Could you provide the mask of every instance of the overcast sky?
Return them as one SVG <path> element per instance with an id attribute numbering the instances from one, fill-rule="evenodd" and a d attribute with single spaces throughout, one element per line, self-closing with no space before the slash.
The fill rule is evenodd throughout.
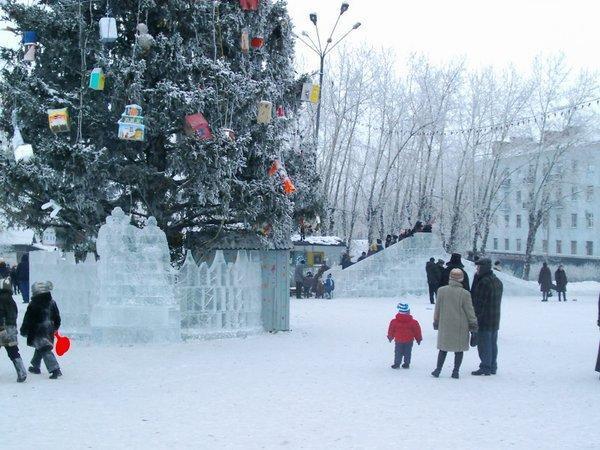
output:
<path id="1" fill-rule="evenodd" d="M 456 57 L 465 56 L 471 66 L 495 65 L 499 67 L 512 63 L 521 69 L 526 69 L 535 54 L 564 51 L 570 64 L 576 68 L 585 67 L 600 71 L 600 0 L 349 0 L 350 8 L 341 21 L 339 31 L 345 31 L 358 20 L 364 25 L 348 37 L 347 42 L 358 45 L 365 43 L 394 49 L 400 57 L 415 52 L 427 54 L 435 62 L 442 62 Z M 288 6 L 298 34 L 303 30 L 312 31 L 312 26 L 307 15 L 313 11 L 318 13 L 320 29 L 323 36 L 328 33 L 335 20 L 342 2 L 337 0 L 288 0 Z M 299 44 L 298 56 L 303 69 L 307 70 L 318 64 Z"/>

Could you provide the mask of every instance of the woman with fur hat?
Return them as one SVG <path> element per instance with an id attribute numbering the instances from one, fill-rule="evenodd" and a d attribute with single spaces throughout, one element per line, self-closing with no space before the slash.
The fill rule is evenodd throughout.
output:
<path id="1" fill-rule="evenodd" d="M 12 296 L 12 287 L 8 278 L 0 280 L 0 347 L 4 347 L 16 370 L 18 375 L 17 382 L 24 382 L 28 376 L 19 353 L 17 338 L 18 336 L 17 329 L 17 319 L 18 311 L 17 306 Z"/>
<path id="2" fill-rule="evenodd" d="M 464 289 L 470 292 L 470 286 L 468 274 L 464 270 L 464 266 L 461 259 L 461 254 L 457 253 L 453 253 L 451 256 L 450 261 L 447 262 L 446 267 L 443 271 L 440 286 L 446 286 L 449 284 L 450 276 L 450 272 L 454 269 L 460 269 L 463 274 L 463 278 L 462 285 Z"/>
<path id="3" fill-rule="evenodd" d="M 54 342 L 54 333 L 59 329 L 61 322 L 59 310 L 55 302 L 52 298 L 51 293 L 53 286 L 51 282 L 46 282 L 37 282 L 33 284 L 31 301 L 27 309 L 20 331 L 22 336 L 27 337 L 27 345 L 36 349 L 34 355 L 31 361 L 31 366 L 28 370 L 32 373 L 37 374 L 41 373 L 40 369 L 41 361 L 43 360 L 52 380 L 62 376 L 58 362 L 52 351 Z"/>

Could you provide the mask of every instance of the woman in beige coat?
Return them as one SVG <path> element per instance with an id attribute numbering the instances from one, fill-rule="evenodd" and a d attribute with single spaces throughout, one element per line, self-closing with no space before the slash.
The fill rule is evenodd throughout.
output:
<path id="1" fill-rule="evenodd" d="M 439 377 L 448 352 L 455 352 L 454 369 L 451 378 L 459 378 L 459 371 L 463 357 L 463 353 L 469 349 L 469 331 L 477 332 L 477 321 L 472 302 L 470 293 L 462 287 L 462 283 L 464 275 L 460 269 L 453 269 L 450 273 L 449 285 L 439 289 L 434 315 L 434 329 L 438 331 L 438 337 L 437 346 L 439 350 L 437 365 L 436 369 L 432 372 L 432 376 Z"/>

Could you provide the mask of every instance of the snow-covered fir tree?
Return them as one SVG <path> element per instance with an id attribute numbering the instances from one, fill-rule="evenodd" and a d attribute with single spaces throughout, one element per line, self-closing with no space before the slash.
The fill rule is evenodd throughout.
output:
<path id="1" fill-rule="evenodd" d="M 303 79 L 296 78 L 293 69 L 293 37 L 285 1 L 253 0 L 208 1 L 198 0 L 119 0 L 97 1 L 53 0 L 30 4 L 9 0 L 2 4 L 4 16 L 20 40 L 29 31 L 35 31 L 34 61 L 23 61 L 31 45 L 1 49 L 3 67 L 0 85 L 2 103 L 1 128 L 13 137 L 20 132 L 25 143 L 32 145 L 34 157 L 16 161 L 11 147 L 0 159 L 0 201 L 10 220 L 40 230 L 52 226 L 64 229 L 70 247 L 91 247 L 100 224 L 116 205 L 132 215 L 134 223 L 143 223 L 148 216 L 155 216 L 160 227 L 165 231 L 172 249 L 184 247 L 186 231 L 238 223 L 257 232 L 272 227 L 271 238 L 285 238 L 292 229 L 295 197 L 299 198 L 296 216 L 313 214 L 314 199 L 304 193 L 314 191 L 317 178 L 314 161 L 299 156 L 291 140 L 293 118 L 299 107 Z M 145 136 L 143 142 L 119 139 L 118 123 L 128 104 L 140 105 Z M 185 117 L 201 113 L 208 123 L 211 135 L 210 139 L 184 133 Z M 70 124 L 69 131 L 54 132 L 49 128 L 48 109 L 68 109 Z M 280 176 L 269 176 L 269 168 L 278 157 L 283 163 L 298 192 L 286 195 Z M 115 18 L 117 38 L 112 43 L 100 42 L 99 22 L 104 18 Z M 89 88 L 92 70 L 99 68 L 106 77 L 103 91 Z M 258 123 L 257 116 L 260 101 L 271 102 L 273 110 L 267 123 Z M 63 208 L 54 218 L 40 207 L 51 200 Z"/>

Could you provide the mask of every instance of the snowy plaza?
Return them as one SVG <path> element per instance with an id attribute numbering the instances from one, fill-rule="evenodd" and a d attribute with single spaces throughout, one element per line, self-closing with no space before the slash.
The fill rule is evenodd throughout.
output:
<path id="1" fill-rule="evenodd" d="M 423 329 L 424 341 L 413 350 L 413 362 L 409 370 L 392 370 L 393 347 L 384 336 L 398 299 L 292 300 L 291 332 L 250 336 L 245 339 L 230 339 L 141 346 L 109 346 L 75 345 L 61 361 L 68 376 L 59 385 L 43 376 L 31 376 L 23 386 L 14 383 L 12 367 L 0 365 L 0 409 L 4 412 L 0 427 L 3 448 L 128 448 L 133 449 L 294 448 L 411 448 L 428 449 L 451 448 L 585 449 L 597 448 L 600 419 L 596 404 L 599 382 L 593 369 L 598 343 L 596 316 L 598 283 L 573 287 L 575 302 L 541 304 L 537 297 L 506 297 L 499 339 L 499 368 L 496 377 L 474 377 L 469 374 L 478 364 L 476 348 L 466 353 L 460 380 L 451 379 L 449 366 L 437 380 L 429 375 L 436 362 L 435 333 L 431 327 L 432 309 L 426 296 L 405 298 Z M 21 350 L 25 359 L 31 357 L 31 348 Z M 31 409 L 41 409 L 40 414 L 30 414 Z"/>

